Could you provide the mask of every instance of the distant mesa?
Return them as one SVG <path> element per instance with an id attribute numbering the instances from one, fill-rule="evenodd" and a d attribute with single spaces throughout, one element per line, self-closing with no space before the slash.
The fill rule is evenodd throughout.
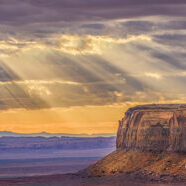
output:
<path id="1" fill-rule="evenodd" d="M 48 133 L 44 132 L 40 133 L 27 134 L 15 133 L 6 131 L 2 132 L 0 132 L 0 153 L 3 152 L 13 153 L 20 152 L 26 152 L 36 150 L 78 150 L 98 149 L 109 148 L 113 150 L 115 149 L 115 144 L 116 136 L 110 136 L 108 133 L 106 137 L 106 134 L 96 134 L 92 135 L 80 134 L 79 135 L 73 134 L 53 133 Z"/>
<path id="2" fill-rule="evenodd" d="M 117 149 L 115 151 L 96 163 L 90 166 L 85 170 L 79 173 L 92 176 L 122 175 L 132 179 L 138 178 L 144 180 L 168 182 L 171 181 L 186 181 L 186 167 L 185 169 L 186 161 L 186 105 L 182 104 L 166 105 L 168 104 L 154 105 L 144 105 L 138 106 L 128 109 L 121 121 L 119 121 L 119 125 L 116 142 Z"/>

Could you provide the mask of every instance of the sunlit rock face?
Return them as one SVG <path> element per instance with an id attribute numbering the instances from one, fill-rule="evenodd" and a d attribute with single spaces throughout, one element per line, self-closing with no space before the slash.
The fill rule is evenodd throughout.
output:
<path id="1" fill-rule="evenodd" d="M 164 151 L 167 152 L 186 152 L 186 105 L 144 105 L 142 106 L 138 106 L 131 108 L 126 112 L 124 117 L 119 123 L 119 127 L 117 135 L 117 140 L 116 144 L 118 149 L 137 149 L 145 151 L 149 151 L 160 152 Z"/>

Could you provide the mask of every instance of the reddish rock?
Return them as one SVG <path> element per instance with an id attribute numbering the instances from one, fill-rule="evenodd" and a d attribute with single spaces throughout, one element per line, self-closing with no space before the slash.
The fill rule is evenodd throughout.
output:
<path id="1" fill-rule="evenodd" d="M 120 175 L 125 178 L 130 178 L 135 180 L 155 182 L 161 183 L 168 182 L 177 182 L 185 184 L 186 178 L 186 167 L 185 169 L 186 161 L 186 105 L 146 105 L 142 106 L 138 106 L 131 108 L 126 112 L 124 118 L 119 123 L 119 127 L 117 137 L 117 150 L 113 152 L 81 172 L 79 173 L 94 176 L 112 176 L 116 177 Z"/>
<path id="2" fill-rule="evenodd" d="M 119 127 L 117 135 L 117 149 L 137 149 L 145 151 L 149 151 L 162 152 L 162 151 L 169 152 L 186 152 L 186 105 L 141 105 L 143 106 L 138 106 L 131 108 L 126 112 L 124 117 L 119 123 Z"/>

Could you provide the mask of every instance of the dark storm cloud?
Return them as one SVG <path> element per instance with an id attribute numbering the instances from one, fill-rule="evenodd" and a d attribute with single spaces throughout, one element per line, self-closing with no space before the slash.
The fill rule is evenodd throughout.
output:
<path id="1" fill-rule="evenodd" d="M 186 14 L 185 9 L 186 0 L 176 0 L 178 1 L 170 0 L 133 0 L 84 0 L 55 0 L 51 1 L 41 0 L 23 0 L 9 0 L 5 1 L 0 0 L 0 22 L 6 24 L 28 24 L 33 23 L 44 22 L 73 21 L 82 21 L 101 20 L 105 20 L 117 18 L 122 18 L 142 16 L 161 15 L 173 15 L 182 16 Z"/>
<path id="2" fill-rule="evenodd" d="M 157 31 L 160 31 L 165 30 L 163 31 L 172 30 L 185 30 L 186 28 L 186 21 L 182 20 L 170 21 L 162 22 L 146 21 L 134 20 L 132 21 L 128 21 L 120 23 L 120 24 L 125 31 L 126 32 L 130 34 L 140 34 L 149 33 Z M 164 37 L 168 37 L 168 36 L 155 36 L 156 39 L 160 39 Z M 169 35 L 169 38 L 168 39 L 171 37 Z"/>
<path id="3" fill-rule="evenodd" d="M 96 29 L 101 29 L 105 28 L 104 24 L 84 24 L 80 27 L 83 28 Z"/>
<path id="4" fill-rule="evenodd" d="M 151 58 L 152 59 L 156 62 L 158 69 L 160 69 L 166 72 L 169 68 L 173 70 L 177 69 L 178 70 L 186 70 L 186 65 L 185 61 L 186 55 L 184 51 L 182 51 L 175 49 L 175 46 L 178 46 L 176 45 L 171 45 L 171 49 L 170 51 L 164 50 L 159 49 L 153 46 L 149 46 L 141 44 L 136 44 L 132 46 L 135 47 L 140 50 L 139 51 L 143 52 L 147 52 Z M 166 40 L 164 41 L 162 37 L 161 43 L 164 48 L 164 43 L 168 42 Z M 162 62 L 161 63 L 161 65 L 160 65 L 158 61 Z M 161 41 L 156 41 L 159 42 Z M 178 40 L 177 42 L 179 42 Z"/>
<path id="5" fill-rule="evenodd" d="M 160 51 L 158 52 L 152 52 L 152 56 L 156 59 L 162 60 L 161 61 L 173 66 L 175 68 L 182 69 L 186 69 L 186 66 L 184 58 L 181 58 L 180 60 L 180 56 L 174 56 L 170 54 L 166 54 L 162 53 Z"/>
<path id="6" fill-rule="evenodd" d="M 172 46 L 180 47 L 185 48 L 186 46 L 186 35 L 184 34 L 165 34 L 161 35 L 155 35 L 153 36 L 154 40 L 155 41 L 162 44 Z"/>
<path id="7" fill-rule="evenodd" d="M 184 20 L 179 21 L 181 20 L 179 20 L 175 20 L 177 21 L 170 21 L 166 23 L 162 24 L 161 23 L 161 28 L 175 30 L 179 30 L 186 29 L 186 21 Z"/>
<path id="8" fill-rule="evenodd" d="M 171 0 L 119 0 L 54 0 L 51 1 L 47 0 L 0 0 L 0 39 L 5 40 L 8 36 L 13 36 L 19 39 L 26 39 L 30 38 L 35 39 L 43 39 L 48 37 L 52 34 L 62 34 L 66 33 L 71 34 L 80 34 L 103 35 L 118 32 L 119 36 L 123 36 L 123 30 L 126 34 L 141 34 L 160 29 L 185 29 L 185 24 L 183 20 L 182 22 L 176 21 L 169 23 L 164 23 L 161 25 L 148 21 L 139 21 L 137 17 L 146 16 L 161 16 L 163 15 L 172 17 L 176 16 L 183 17 L 186 15 L 185 6 L 186 8 L 186 2 L 182 0 L 175 1 Z M 124 18 L 136 18 L 136 21 L 131 21 L 123 23 L 124 31 L 122 27 L 108 26 L 105 22 L 115 19 L 122 19 Z"/>
<path id="9" fill-rule="evenodd" d="M 130 34 L 139 34 L 144 33 L 151 32 L 155 26 L 155 23 L 154 23 L 150 21 L 141 21 L 137 20 L 139 21 L 129 21 L 122 23 L 121 24 L 125 31 Z"/>
<path id="10" fill-rule="evenodd" d="M 38 0 L 33 1 L 31 0 L 26 0 L 27 2 L 31 2 L 31 4 L 39 5 L 43 6 L 56 7 L 56 8 L 63 7 L 63 6 L 66 8 L 76 8 L 76 7 L 80 8 L 91 7 L 89 8 L 96 7 L 94 8 L 102 7 L 106 8 L 111 7 L 119 7 L 123 6 L 132 5 L 157 4 L 185 4 L 185 1 L 183 0 L 177 0 L 176 2 L 173 0 L 134 0 L 75 0 L 77 1 L 71 0 L 52 0 L 54 1 Z"/>

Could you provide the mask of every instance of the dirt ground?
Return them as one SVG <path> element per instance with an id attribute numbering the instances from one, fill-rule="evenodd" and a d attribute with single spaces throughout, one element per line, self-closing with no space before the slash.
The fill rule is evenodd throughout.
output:
<path id="1" fill-rule="evenodd" d="M 61 175 L 42 176 L 34 177 L 15 178 L 7 179 L 0 179 L 0 186 L 15 186 L 19 185 L 32 186 L 131 186 L 181 186 L 185 186 L 186 182 L 176 182 L 166 183 L 158 181 L 151 181 L 151 182 L 143 180 L 137 179 L 139 180 L 134 180 L 130 177 L 128 177 L 125 175 L 110 176 L 96 177 L 85 177 L 75 174 L 65 174 Z"/>

